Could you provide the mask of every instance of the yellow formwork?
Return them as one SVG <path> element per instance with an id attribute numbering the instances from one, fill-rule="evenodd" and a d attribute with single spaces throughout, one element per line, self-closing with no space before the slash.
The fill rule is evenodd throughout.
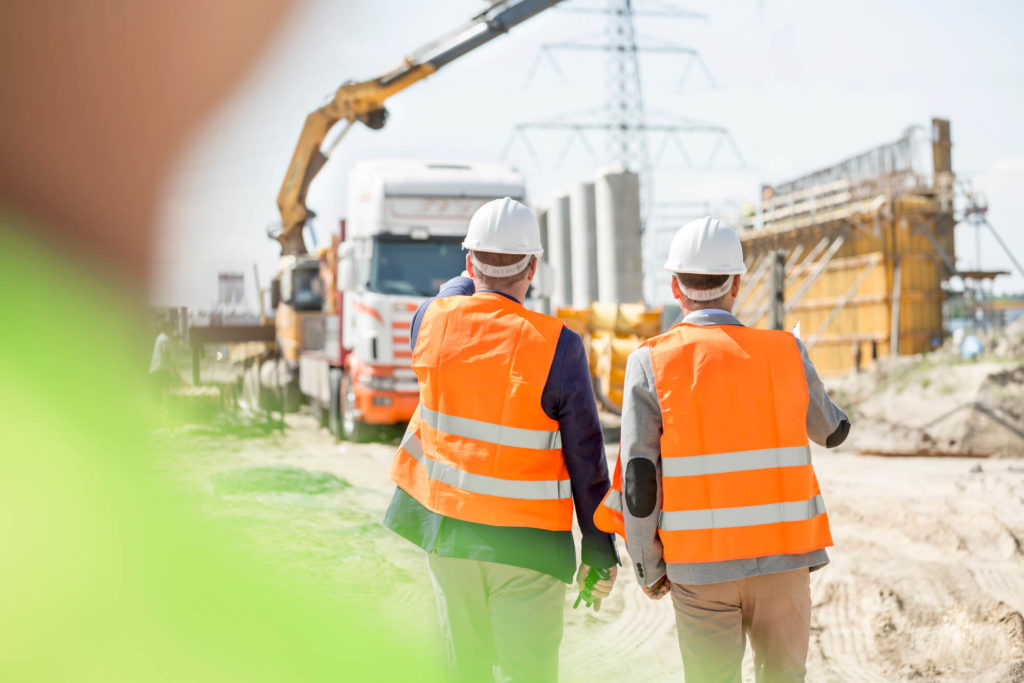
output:
<path id="1" fill-rule="evenodd" d="M 746 230 L 742 235 L 748 271 L 737 305 L 737 316 L 748 325 L 767 327 L 771 269 L 765 261 L 775 249 L 783 251 L 787 259 L 784 328 L 790 329 L 800 322 L 801 335 L 820 374 L 833 375 L 848 371 L 855 365 L 858 348 L 862 365 L 869 364 L 873 356 L 888 356 L 893 348 L 893 316 L 898 316 L 896 343 L 900 355 L 926 351 L 943 338 L 942 284 L 950 273 L 945 261 L 954 259 L 953 223 L 948 211 L 943 211 L 933 195 L 909 195 L 871 203 L 872 211 L 852 212 L 839 220 L 831 213 L 827 222 L 804 224 L 791 229 Z"/>
<path id="2" fill-rule="evenodd" d="M 621 408 L 623 395 L 624 374 L 628 355 L 645 340 L 660 333 L 662 308 L 647 308 L 640 304 L 611 304 L 593 303 L 589 309 L 559 308 L 556 313 L 569 327 L 583 336 L 592 377 L 597 380 L 601 391 L 610 402 Z"/>

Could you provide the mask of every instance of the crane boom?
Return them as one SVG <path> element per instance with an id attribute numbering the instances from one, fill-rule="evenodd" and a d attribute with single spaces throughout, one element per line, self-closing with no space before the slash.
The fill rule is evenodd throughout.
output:
<path id="1" fill-rule="evenodd" d="M 321 146 L 330 130 L 340 121 L 346 121 L 346 126 L 332 145 L 332 149 L 357 120 L 374 130 L 383 127 L 388 116 L 384 104 L 386 99 L 544 10 L 556 4 L 562 0 L 498 0 L 464 25 L 424 46 L 410 55 L 397 67 L 377 78 L 359 82 L 344 83 L 336 92 L 332 100 L 307 116 L 277 199 L 281 219 L 281 231 L 274 236 L 281 244 L 283 254 L 306 254 L 302 231 L 309 214 L 305 201 L 310 184 L 327 160 L 329 152 L 322 151 Z"/>

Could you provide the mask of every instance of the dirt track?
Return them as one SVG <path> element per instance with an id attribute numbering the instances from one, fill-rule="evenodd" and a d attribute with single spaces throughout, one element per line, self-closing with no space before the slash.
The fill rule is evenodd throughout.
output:
<path id="1" fill-rule="evenodd" d="M 831 519 L 836 544 L 830 565 L 812 575 L 813 616 L 808 672 L 810 681 L 975 680 L 1024 682 L 1024 459 L 979 460 L 955 458 L 880 458 L 817 451 L 815 463 Z M 295 554 L 330 582 L 340 563 L 363 561 L 395 584 L 381 599 L 437 639 L 423 554 L 389 532 L 375 528 L 393 489 L 385 474 L 394 446 L 336 444 L 307 417 L 295 416 L 285 436 L 230 440 L 211 434 L 173 437 L 190 444 L 190 484 L 215 493 L 215 505 L 230 503 L 227 515 L 260 517 L 246 522 L 257 530 L 267 517 L 296 529 L 287 547 L 263 549 L 285 564 Z M 600 612 L 568 609 L 562 651 L 562 680 L 682 680 L 670 600 L 652 602 L 642 595 L 628 566 L 620 568 L 620 581 Z M 210 483 L 225 473 L 264 466 L 286 466 L 333 474 L 354 486 L 311 493 L 222 494 Z M 748 649 L 745 679 L 753 680 Z"/>

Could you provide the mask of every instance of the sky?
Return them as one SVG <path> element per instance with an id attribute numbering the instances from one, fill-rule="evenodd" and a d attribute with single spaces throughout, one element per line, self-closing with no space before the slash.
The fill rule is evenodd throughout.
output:
<path id="1" fill-rule="evenodd" d="M 760 183 L 781 182 L 898 138 L 911 125 L 927 126 L 933 116 L 951 120 L 954 171 L 988 198 L 990 223 L 1024 263 L 1024 43 L 1016 37 L 1024 23 L 1024 3 L 988 1 L 863 0 L 857 3 L 786 0 L 734 0 L 669 3 L 662 0 L 634 0 L 639 9 L 670 5 L 706 15 L 706 19 L 637 18 L 636 31 L 640 44 L 675 44 L 697 50 L 713 81 L 695 66 L 684 81 L 686 57 L 648 54 L 641 59 L 647 115 L 707 122 L 727 128 L 743 159 L 722 152 L 712 168 L 688 168 L 684 157 L 669 147 L 654 170 L 655 206 L 650 228 L 648 293 L 654 301 L 663 300 L 655 257 L 684 218 L 673 205 L 728 211 L 758 199 Z M 155 304 L 209 309 L 215 301 L 218 271 L 243 272 L 251 308 L 255 309 L 254 263 L 264 288 L 273 274 L 280 249 L 264 232 L 277 218 L 275 199 L 305 116 L 327 101 L 341 82 L 376 77 L 393 67 L 408 53 L 456 27 L 487 5 L 480 0 L 339 2 L 335 0 L 311 0 L 296 7 L 250 71 L 195 134 L 168 177 L 158 217 L 160 238 L 155 259 L 157 278 L 149 299 Z M 531 133 L 530 148 L 511 136 L 517 123 L 548 120 L 605 105 L 608 68 L 602 53 L 542 52 L 545 43 L 602 41 L 605 19 L 567 10 L 604 4 L 598 0 L 569 0 L 552 8 L 388 100 L 389 124 L 377 132 L 359 126 L 348 134 L 312 186 L 307 203 L 318 215 L 314 228 L 321 243 L 345 214 L 345 178 L 355 160 L 392 157 L 506 161 L 525 174 L 530 201 L 539 202 L 594 176 L 594 168 L 607 160 L 607 141 L 595 135 L 586 147 L 562 134 Z M 980 233 L 982 268 L 1015 271 L 1012 263 L 988 231 Z M 974 269 L 976 232 L 966 224 L 956 229 L 958 266 Z M 996 282 L 996 292 L 1024 292 L 1024 276 L 1017 272 Z M 685 146 L 695 160 L 707 153 L 707 140 L 687 136 Z M 652 154 L 661 148 L 661 137 L 650 138 Z"/>

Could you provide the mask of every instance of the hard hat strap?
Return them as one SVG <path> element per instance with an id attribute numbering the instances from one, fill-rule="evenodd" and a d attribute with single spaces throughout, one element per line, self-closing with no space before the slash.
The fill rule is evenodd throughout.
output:
<path id="1" fill-rule="evenodd" d="M 518 274 L 523 271 L 528 267 L 533 254 L 525 254 L 521 260 L 506 266 L 497 266 L 483 263 L 477 257 L 475 253 L 471 251 L 470 254 L 471 260 L 475 270 L 481 274 L 490 277 L 506 277 Z"/>
<path id="2" fill-rule="evenodd" d="M 695 289 L 684 286 L 676 273 L 677 282 L 684 296 L 693 301 L 709 301 L 720 298 L 730 291 L 735 277 L 735 275 L 730 275 L 724 283 L 719 287 L 712 289 Z"/>

